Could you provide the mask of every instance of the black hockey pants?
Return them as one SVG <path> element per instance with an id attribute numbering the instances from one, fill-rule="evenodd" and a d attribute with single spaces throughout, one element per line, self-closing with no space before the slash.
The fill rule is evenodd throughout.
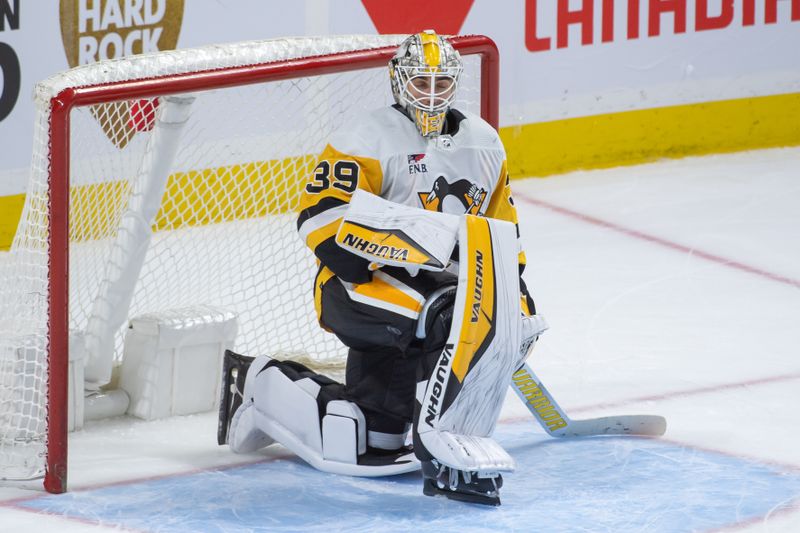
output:
<path id="1" fill-rule="evenodd" d="M 448 335 L 457 278 L 452 273 L 422 271 L 416 276 L 411 276 L 405 269 L 385 267 L 373 274 L 373 279 L 370 283 L 358 285 L 348 284 L 333 276 L 324 283 L 315 287 L 315 300 L 320 303 L 319 309 L 321 325 L 334 333 L 349 349 L 346 372 L 345 398 L 359 405 L 366 417 L 368 431 L 401 436 L 409 429 L 413 415 L 416 383 L 427 377 L 428 370 L 439 355 Z M 428 314 L 426 337 L 423 341 L 416 338 L 419 316 L 425 302 L 434 292 L 445 287 L 452 287 L 439 306 Z"/>

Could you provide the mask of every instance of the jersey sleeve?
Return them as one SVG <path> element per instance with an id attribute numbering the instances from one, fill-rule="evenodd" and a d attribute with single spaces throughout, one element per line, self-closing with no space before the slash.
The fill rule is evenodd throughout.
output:
<path id="1" fill-rule="evenodd" d="M 502 163 L 498 179 L 491 196 L 489 204 L 485 213 L 487 217 L 503 220 L 513 223 L 516 227 L 517 239 L 519 249 L 518 260 L 522 271 L 526 262 L 525 254 L 521 244 L 517 213 L 510 187 L 510 180 L 507 171 L 507 164 L 505 160 Z"/>
<path id="2" fill-rule="evenodd" d="M 326 266 L 342 280 L 354 283 L 366 283 L 372 278 L 368 268 L 369 262 L 339 247 L 335 242 L 335 236 L 353 193 L 359 188 L 377 195 L 381 194 L 383 176 L 380 161 L 373 158 L 348 154 L 328 144 L 317 159 L 316 165 L 301 193 L 300 210 L 297 225 L 300 236 L 322 264 Z"/>
<path id="3" fill-rule="evenodd" d="M 526 263 L 526 257 L 521 243 L 517 212 L 512 195 L 510 185 L 510 179 L 507 172 L 507 162 L 504 160 L 501 166 L 500 175 L 487 207 L 486 216 L 492 218 L 503 220 L 513 223 L 516 229 L 518 246 L 519 250 L 518 255 L 520 279 L 521 301 L 521 306 L 524 313 L 528 315 L 536 314 L 534 302 L 528 291 L 522 276 Z"/>

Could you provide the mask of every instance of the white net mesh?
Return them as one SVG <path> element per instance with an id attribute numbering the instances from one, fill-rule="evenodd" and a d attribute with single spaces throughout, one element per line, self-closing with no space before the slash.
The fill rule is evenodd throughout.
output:
<path id="1" fill-rule="evenodd" d="M 127 317 L 203 304 L 234 311 L 240 319 L 235 349 L 245 354 L 280 353 L 309 359 L 325 366 L 344 359 L 344 346 L 317 325 L 312 294 L 315 261 L 295 232 L 299 191 L 331 133 L 360 112 L 392 103 L 386 68 L 372 68 L 296 79 L 197 92 L 179 138 L 148 245 L 122 251 L 125 211 L 143 204 L 150 161 L 161 148 L 153 123 L 167 105 L 165 99 L 125 101 L 73 109 L 70 118 L 70 230 L 69 331 L 82 332 L 104 312 L 102 299 L 110 279 L 119 279 L 131 292 L 129 308 L 122 310 Z M 39 84 L 36 92 L 38 111 L 31 173 L 24 213 L 11 251 L 0 264 L 0 480 L 41 476 L 44 467 L 48 323 L 48 253 L 47 226 L 50 98 L 65 88 L 185 73 L 398 44 L 403 36 L 349 36 L 332 38 L 302 38 L 218 46 L 135 57 L 77 68 Z M 478 112 L 478 57 L 466 57 L 459 107 Z M 117 363 L 121 360 L 124 323 L 109 332 L 114 345 L 108 357 Z M 121 275 L 132 260 L 142 263 L 134 280 Z"/>

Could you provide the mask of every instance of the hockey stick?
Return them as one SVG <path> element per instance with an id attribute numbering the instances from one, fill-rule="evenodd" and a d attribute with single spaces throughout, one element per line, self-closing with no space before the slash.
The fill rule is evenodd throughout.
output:
<path id="1" fill-rule="evenodd" d="M 578 437 L 598 435 L 635 435 L 662 436 L 666 429 L 666 419 L 657 415 L 626 415 L 577 420 L 570 419 L 528 365 L 524 364 L 512 377 L 512 387 L 543 428 L 553 437 Z"/>

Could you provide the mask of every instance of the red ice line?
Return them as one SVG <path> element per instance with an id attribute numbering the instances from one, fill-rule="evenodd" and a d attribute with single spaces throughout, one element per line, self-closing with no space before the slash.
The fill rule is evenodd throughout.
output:
<path id="1" fill-rule="evenodd" d="M 157 474 L 130 479 L 90 484 L 73 489 L 68 492 L 85 492 L 119 486 L 124 486 L 138 483 L 190 476 L 205 473 L 221 472 L 247 466 L 251 466 L 296 457 L 293 453 L 285 452 L 258 459 L 208 467 L 202 467 L 163 474 Z M 32 496 L 25 496 L 0 502 L 0 507 L 19 507 L 23 510 L 33 511 L 29 508 L 21 507 L 25 502 L 44 498 L 52 495 L 38 493 Z"/>
<path id="2" fill-rule="evenodd" d="M 756 275 L 800 289 L 800 281 L 763 270 L 752 266 L 673 242 L 610 222 L 527 196 L 516 194 L 515 196 L 526 203 L 595 225 L 602 227 L 642 240 L 684 253 L 744 272 Z M 800 374 L 790 374 L 786 375 L 762 378 L 736 383 L 724 384 L 688 390 L 641 397 L 614 402 L 609 402 L 571 408 L 567 411 L 578 412 L 609 408 L 648 401 L 662 400 L 708 393 L 731 389 L 800 379 Z M 746 520 L 710 530 L 706 533 L 738 530 L 765 521 L 765 515 Z M 791 513 L 800 509 L 800 499 L 796 499 L 771 514 L 773 518 Z M 789 465 L 795 470 L 795 465 Z"/>
<path id="3" fill-rule="evenodd" d="M 603 409 L 614 408 L 627 405 L 651 401 L 666 400 L 715 392 L 758 385 L 776 383 L 800 379 L 800 373 L 794 373 L 768 377 L 758 378 L 739 382 L 720 384 L 710 386 L 645 396 L 610 402 L 598 403 L 570 408 L 568 412 L 582 412 Z"/>
<path id="4" fill-rule="evenodd" d="M 110 487 L 131 485 L 143 482 L 166 479 L 185 477 L 203 473 L 217 472 L 281 460 L 293 457 L 292 454 L 284 453 L 257 460 L 223 465 L 207 468 L 196 468 L 181 472 L 155 475 L 84 486 L 69 492 L 86 492 Z M 40 493 L 32 496 L 26 496 L 0 502 L 0 509 L 8 508 L 29 513 L 51 516 L 74 522 L 95 526 L 100 525 L 106 525 L 110 528 L 133 533 L 143 533 L 143 531 L 123 526 L 116 522 L 108 524 L 99 519 L 95 520 L 83 517 L 77 517 L 47 510 L 28 507 L 24 505 L 25 502 L 42 499 L 49 495 Z"/>
<path id="5" fill-rule="evenodd" d="M 789 515 L 800 509 L 800 499 L 794 499 L 788 503 L 781 505 L 777 510 L 772 511 L 765 515 L 753 517 L 748 519 L 705 531 L 704 533 L 718 533 L 736 531 L 744 529 L 748 527 L 763 523 L 769 525 L 767 520 L 772 520 Z"/>
<path id="6" fill-rule="evenodd" d="M 732 389 L 791 381 L 800 379 L 800 373 L 793 373 L 784 375 L 759 378 L 739 382 L 718 384 L 710 386 L 638 397 L 615 401 L 591 404 L 582 406 L 564 408 L 567 413 L 577 413 L 605 409 L 609 409 L 651 401 L 658 401 L 717 392 Z M 511 423 L 530 418 L 526 415 L 506 418 L 499 420 L 503 423 Z M 794 465 L 780 465 L 797 471 L 800 467 Z M 755 459 L 764 464 L 763 459 Z M 698 446 L 690 445 L 695 448 Z"/>
<path id="7" fill-rule="evenodd" d="M 515 197 L 529 204 L 539 207 L 598 226 L 602 227 L 642 240 L 684 253 L 741 271 L 756 275 L 800 289 L 800 281 L 748 265 L 743 263 L 706 252 L 651 235 L 610 222 L 524 195 L 515 193 Z"/>

